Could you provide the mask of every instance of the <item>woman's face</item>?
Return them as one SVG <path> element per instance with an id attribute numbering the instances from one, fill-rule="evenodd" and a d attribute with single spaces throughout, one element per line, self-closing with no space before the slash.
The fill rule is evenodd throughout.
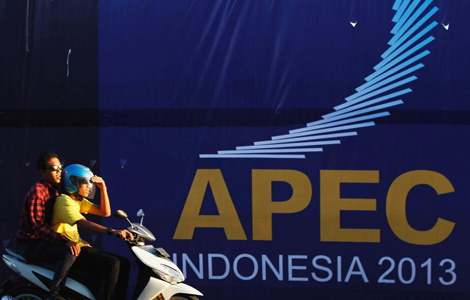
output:
<path id="1" fill-rule="evenodd" d="M 84 183 L 86 184 L 80 184 L 78 192 L 80 196 L 84 197 L 88 197 L 90 192 L 90 188 L 88 184 Z"/>

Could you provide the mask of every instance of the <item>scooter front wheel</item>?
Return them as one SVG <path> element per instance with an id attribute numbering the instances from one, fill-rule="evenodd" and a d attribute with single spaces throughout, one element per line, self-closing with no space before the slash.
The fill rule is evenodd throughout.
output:
<path id="1" fill-rule="evenodd" d="M 169 299 L 172 300 L 199 300 L 199 298 L 195 296 L 193 296 L 187 295 L 183 296 L 177 295 L 179 296 L 173 296 Z"/>

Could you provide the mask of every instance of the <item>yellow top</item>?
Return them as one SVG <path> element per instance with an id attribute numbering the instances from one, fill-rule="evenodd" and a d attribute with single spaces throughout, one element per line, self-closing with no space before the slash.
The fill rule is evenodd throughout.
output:
<path id="1" fill-rule="evenodd" d="M 81 247 L 85 245 L 81 240 L 79 234 L 76 222 L 80 220 L 85 218 L 81 213 L 87 214 L 90 209 L 93 205 L 93 203 L 85 199 L 78 201 L 65 194 L 61 194 L 56 200 L 53 211 L 52 226 L 53 230 L 61 234 L 70 240 L 74 241 Z"/>

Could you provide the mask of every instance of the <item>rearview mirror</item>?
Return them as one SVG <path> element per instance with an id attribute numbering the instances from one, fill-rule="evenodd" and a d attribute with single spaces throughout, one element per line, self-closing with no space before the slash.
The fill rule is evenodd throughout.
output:
<path id="1" fill-rule="evenodd" d="M 120 210 L 116 210 L 114 214 L 115 217 L 118 218 L 126 218 L 128 217 L 126 213 L 124 211 Z"/>

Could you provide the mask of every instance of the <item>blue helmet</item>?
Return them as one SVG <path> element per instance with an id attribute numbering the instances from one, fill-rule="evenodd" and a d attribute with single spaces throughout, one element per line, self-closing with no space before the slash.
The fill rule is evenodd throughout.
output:
<path id="1" fill-rule="evenodd" d="M 81 184 L 88 184 L 90 188 L 90 192 L 87 198 L 93 199 L 95 192 L 96 188 L 94 183 L 89 180 L 94 176 L 94 175 L 88 167 L 78 164 L 68 165 L 63 171 L 62 174 L 63 180 L 62 180 L 65 191 L 69 194 L 73 194 L 77 193 Z"/>

